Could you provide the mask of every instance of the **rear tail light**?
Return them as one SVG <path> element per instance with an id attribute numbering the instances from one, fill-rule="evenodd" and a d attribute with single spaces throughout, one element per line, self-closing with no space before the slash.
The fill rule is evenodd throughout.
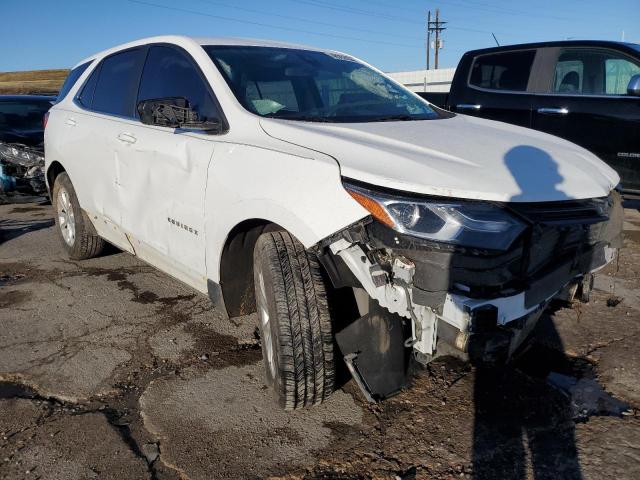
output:
<path id="1" fill-rule="evenodd" d="M 48 111 L 44 114 L 43 119 L 43 129 L 47 129 L 46 128 L 48 121 L 49 116 L 49 112 Z"/>

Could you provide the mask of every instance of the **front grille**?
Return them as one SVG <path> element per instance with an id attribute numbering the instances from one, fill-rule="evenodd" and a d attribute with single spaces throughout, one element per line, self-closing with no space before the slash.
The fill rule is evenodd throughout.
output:
<path id="1" fill-rule="evenodd" d="M 620 233 L 616 230 L 621 230 L 622 209 L 620 195 L 614 192 L 609 197 L 583 200 L 574 200 L 558 202 L 513 204 L 509 205 L 512 210 L 532 224 L 528 237 L 523 271 L 525 277 L 540 275 L 555 268 L 565 262 L 577 262 L 598 243 L 608 243 Z"/>
<path id="2" fill-rule="evenodd" d="M 610 211 L 614 201 L 613 194 L 608 197 L 583 200 L 575 200 L 552 202 L 520 203 L 509 204 L 509 208 L 526 219 L 535 224 L 562 224 L 566 225 L 578 223 L 585 224 L 597 223 L 608 220 Z"/>

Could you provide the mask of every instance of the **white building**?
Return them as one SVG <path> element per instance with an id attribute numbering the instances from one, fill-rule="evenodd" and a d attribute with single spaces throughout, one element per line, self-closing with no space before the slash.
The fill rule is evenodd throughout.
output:
<path id="1" fill-rule="evenodd" d="M 387 72 L 388 75 L 408 88 L 413 91 L 420 92 L 448 92 L 456 69 L 454 68 L 448 68 L 446 69 L 409 71 L 403 72 Z"/>

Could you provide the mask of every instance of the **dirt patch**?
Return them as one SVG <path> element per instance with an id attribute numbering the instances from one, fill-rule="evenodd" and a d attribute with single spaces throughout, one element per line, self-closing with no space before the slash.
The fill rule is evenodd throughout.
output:
<path id="1" fill-rule="evenodd" d="M 2 290 L 4 291 L 0 291 L 0 308 L 4 308 L 17 306 L 26 302 L 31 296 L 30 292 L 15 290 L 10 290 L 6 291 Z"/>
<path id="2" fill-rule="evenodd" d="M 62 269 L 42 269 L 26 262 L 8 262 L 6 263 L 0 263 L 0 279 L 7 284 L 16 284 L 24 282 L 50 282 L 55 281 L 63 277 L 73 276 L 75 272 L 66 271 Z"/>
<path id="3" fill-rule="evenodd" d="M 157 303 L 165 307 L 174 307 L 180 302 L 193 300 L 197 294 L 189 294 L 166 297 L 161 297 L 157 294 L 148 290 L 143 290 L 135 283 L 129 279 L 129 276 L 147 272 L 147 266 L 140 269 L 131 268 L 127 269 L 105 269 L 93 267 L 91 268 L 83 268 L 83 273 L 90 276 L 96 277 L 105 276 L 108 281 L 117 282 L 118 288 L 123 291 L 129 291 L 132 295 L 132 301 L 142 304 L 152 304 Z"/>
<path id="4" fill-rule="evenodd" d="M 640 230 L 627 230 L 624 232 L 624 236 L 625 240 L 629 240 L 639 245 L 640 241 Z"/>
<path id="5" fill-rule="evenodd" d="M 39 400 L 11 399 L 0 401 L 0 431 L 5 432 L 0 441 L 0 472 L 4 478 L 45 478 L 53 480 L 78 480 L 90 478 L 118 479 L 122 478 L 141 479 L 150 477 L 148 467 L 145 461 L 135 455 L 123 442 L 117 431 L 110 426 L 104 415 L 98 413 L 86 412 L 70 416 L 63 407 Z"/>
<path id="6" fill-rule="evenodd" d="M 25 207 L 15 207 L 8 213 L 23 213 L 36 212 L 40 212 L 46 207 L 42 206 L 29 206 Z"/>
<path id="7" fill-rule="evenodd" d="M 253 341 L 248 341 L 239 343 L 237 338 L 229 335 L 220 334 L 204 324 L 196 323 L 191 323 L 186 325 L 184 330 L 194 338 L 196 342 L 194 350 L 207 365 L 216 369 L 231 366 L 243 366 L 259 362 L 262 358 L 260 345 L 258 337 L 254 337 Z"/>
<path id="8" fill-rule="evenodd" d="M 258 363 L 240 368 L 235 367 L 203 372 L 192 370 L 179 377 L 158 380 L 150 385 L 140 400 L 140 406 L 145 425 L 160 441 L 163 461 L 183 472 L 191 479 L 263 478 L 289 471 L 296 465 L 313 465 L 315 458 L 314 452 L 330 444 L 332 440 L 332 431 L 327 425 L 334 424 L 359 425 L 362 418 L 362 411 L 348 394 L 338 391 L 328 402 L 315 408 L 286 413 L 276 407 L 270 390 L 264 388 L 262 364 Z"/>

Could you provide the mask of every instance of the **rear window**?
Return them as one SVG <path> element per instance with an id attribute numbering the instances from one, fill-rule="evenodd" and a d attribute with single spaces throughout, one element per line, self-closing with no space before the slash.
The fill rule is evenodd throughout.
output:
<path id="1" fill-rule="evenodd" d="M 91 61 L 89 61 L 72 69 L 66 78 L 59 92 L 56 102 L 59 102 L 63 100 L 77 81 L 78 79 L 85 71 L 91 63 Z"/>
<path id="2" fill-rule="evenodd" d="M 134 117 L 136 96 L 144 58 L 142 49 L 133 49 L 114 54 L 104 59 L 99 67 L 99 71 L 94 72 L 96 78 L 90 78 L 84 88 L 79 99 L 81 104 L 95 111 L 125 117 Z M 89 107 L 90 84 L 95 81 L 95 87 Z"/>
<path id="3" fill-rule="evenodd" d="M 530 73 L 535 56 L 535 50 L 511 52 L 483 55 L 476 58 L 472 67 L 470 79 L 470 84 L 477 87 L 494 90 L 517 91 L 526 91 Z"/>
<path id="4" fill-rule="evenodd" d="M 51 102 L 44 100 L 20 100 L 14 101 L 0 102 L 0 130 L 43 130 L 43 119 L 44 115 L 51 107 Z"/>

